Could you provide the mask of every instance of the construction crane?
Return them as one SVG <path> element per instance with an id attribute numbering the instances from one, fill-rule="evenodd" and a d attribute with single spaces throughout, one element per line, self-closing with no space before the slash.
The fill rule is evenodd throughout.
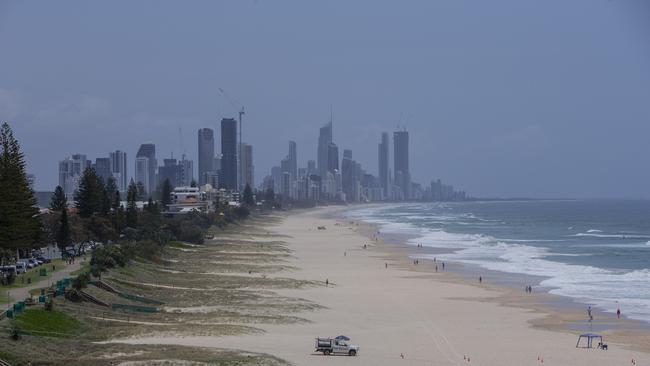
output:
<path id="1" fill-rule="evenodd" d="M 240 191 L 244 191 L 242 185 L 243 181 L 242 162 L 241 160 L 242 156 L 242 117 L 245 113 L 244 106 L 238 107 L 239 103 L 235 103 L 235 100 L 227 93 L 222 88 L 218 88 L 221 94 L 222 94 L 235 110 L 238 110 L 239 124 L 239 133 L 238 156 L 239 163 L 238 166 L 238 186 Z"/>

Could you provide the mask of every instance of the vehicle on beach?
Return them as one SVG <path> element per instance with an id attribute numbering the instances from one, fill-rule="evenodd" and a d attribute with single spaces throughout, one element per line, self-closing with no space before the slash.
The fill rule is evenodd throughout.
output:
<path id="1" fill-rule="evenodd" d="M 350 356 L 356 356 L 360 350 L 358 346 L 348 344 L 350 338 L 343 336 L 339 336 L 334 338 L 316 338 L 315 347 L 317 352 L 321 352 L 325 355 L 336 354 L 342 354 Z"/>

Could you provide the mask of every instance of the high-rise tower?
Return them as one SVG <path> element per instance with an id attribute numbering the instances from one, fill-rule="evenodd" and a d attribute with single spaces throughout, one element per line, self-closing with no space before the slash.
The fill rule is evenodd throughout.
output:
<path id="1" fill-rule="evenodd" d="M 209 173 L 214 171 L 213 163 L 215 155 L 214 142 L 214 131 L 209 128 L 203 128 L 198 130 L 198 163 L 199 185 L 205 185 L 208 181 Z"/>
<path id="2" fill-rule="evenodd" d="M 238 145 L 237 140 L 237 121 L 232 118 L 223 118 L 221 122 L 221 148 L 222 154 L 220 183 L 225 189 L 237 190 L 238 161 L 237 156 L 237 149 Z"/>
<path id="3" fill-rule="evenodd" d="M 320 128 L 318 145 L 317 156 L 317 164 L 318 172 L 321 177 L 325 177 L 330 165 L 329 160 L 329 146 L 332 142 L 332 123 L 331 121 L 324 126 Z"/>
<path id="4" fill-rule="evenodd" d="M 381 141 L 378 147 L 378 172 L 380 184 L 382 188 L 384 199 L 387 199 L 389 195 L 389 176 L 388 172 L 389 168 L 389 136 L 387 132 L 383 132 L 381 136 Z"/>
<path id="5" fill-rule="evenodd" d="M 146 143 L 141 145 L 136 155 L 136 182 L 141 182 L 145 185 L 146 192 L 150 195 L 156 190 L 157 178 L 156 180 L 157 166 L 157 162 L 155 154 L 155 145 L 152 143 Z M 144 160 L 146 160 L 146 168 L 145 165 Z"/>
<path id="6" fill-rule="evenodd" d="M 394 168 L 395 184 L 400 187 L 402 195 L 401 199 L 410 199 L 410 190 L 411 180 L 409 166 L 409 136 L 408 131 L 404 130 L 394 132 Z"/>

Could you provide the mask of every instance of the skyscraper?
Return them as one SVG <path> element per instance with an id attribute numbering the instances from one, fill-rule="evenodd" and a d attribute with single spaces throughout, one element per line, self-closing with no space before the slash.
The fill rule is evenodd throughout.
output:
<path id="1" fill-rule="evenodd" d="M 242 156 L 241 155 L 242 179 L 242 185 L 245 189 L 246 184 L 247 185 L 254 189 L 254 176 L 253 153 L 253 147 L 249 144 L 243 143 L 240 149 Z"/>
<path id="2" fill-rule="evenodd" d="M 203 128 L 198 130 L 198 163 L 199 185 L 206 185 L 208 175 L 205 173 L 213 172 L 215 169 L 213 165 L 215 155 L 214 144 L 214 131 L 209 128 Z"/>
<path id="3" fill-rule="evenodd" d="M 183 153 L 182 159 L 179 163 L 181 171 L 179 186 L 190 186 L 194 178 L 193 173 L 193 161 L 185 159 L 185 155 Z"/>
<path id="4" fill-rule="evenodd" d="M 119 191 L 124 192 L 128 189 L 127 170 L 127 154 L 119 150 L 114 151 L 109 154 L 111 166 L 111 175 L 115 178 L 117 186 Z"/>
<path id="5" fill-rule="evenodd" d="M 387 132 L 383 132 L 381 136 L 381 141 L 378 147 L 378 167 L 379 181 L 382 188 L 384 199 L 387 199 L 389 195 L 389 176 L 388 172 L 389 168 L 389 136 Z"/>
<path id="6" fill-rule="evenodd" d="M 289 141 L 289 151 L 288 158 L 290 162 L 290 168 L 291 180 L 294 181 L 296 180 L 298 176 L 297 159 L 297 145 L 295 141 Z"/>
<path id="7" fill-rule="evenodd" d="M 410 199 L 410 186 L 409 153 L 409 135 L 407 130 L 394 132 L 394 164 L 395 184 L 400 187 L 401 193 L 403 199 Z"/>
<path id="8" fill-rule="evenodd" d="M 157 178 L 156 180 L 157 166 L 157 162 L 155 154 L 155 145 L 151 143 L 146 143 L 141 145 L 136 155 L 136 183 L 140 182 L 144 185 L 146 192 L 150 195 L 156 190 Z M 144 166 L 143 160 L 146 160 L 146 170 L 142 170 Z"/>
<path id="9" fill-rule="evenodd" d="M 171 158 L 169 159 L 163 159 L 163 165 L 158 168 L 158 177 L 159 181 L 158 184 L 162 185 L 167 179 L 173 188 L 180 186 L 181 174 L 181 166 L 176 159 Z"/>
<path id="10" fill-rule="evenodd" d="M 78 187 L 79 181 L 84 171 L 91 166 L 90 161 L 86 159 L 86 154 L 74 154 L 69 158 L 67 158 L 59 162 L 59 185 L 63 188 L 65 193 L 71 198 Z"/>
<path id="11" fill-rule="evenodd" d="M 341 162 L 342 190 L 345 195 L 346 202 L 352 202 L 357 200 L 356 197 L 357 179 L 356 174 L 356 164 L 352 158 L 352 151 L 346 148 L 343 153 L 343 158 Z"/>
<path id="12" fill-rule="evenodd" d="M 339 155 L 338 151 L 338 147 L 335 143 L 331 142 L 330 142 L 328 146 L 327 163 L 328 171 L 333 173 L 337 170 L 339 170 L 339 161 L 338 157 Z"/>
<path id="13" fill-rule="evenodd" d="M 326 177 L 328 169 L 330 164 L 328 159 L 329 155 L 329 146 L 332 141 L 332 123 L 331 121 L 324 126 L 320 128 L 318 145 L 317 156 L 318 172 L 321 177 Z"/>
<path id="14" fill-rule="evenodd" d="M 107 183 L 109 178 L 112 177 L 111 166 L 111 161 L 108 157 L 106 158 L 96 158 L 94 166 L 97 175 L 102 179 L 105 184 Z"/>
<path id="15" fill-rule="evenodd" d="M 220 183 L 225 189 L 237 190 L 237 175 L 238 171 L 237 162 L 237 123 L 235 119 L 231 118 L 223 118 L 221 122 L 221 149 L 222 153 Z"/>
<path id="16" fill-rule="evenodd" d="M 149 158 L 142 156 L 138 156 L 140 157 L 136 157 L 135 164 L 135 183 L 141 183 L 147 192 L 148 194 L 148 190 L 150 185 L 149 179 L 150 181 L 149 166 Z"/>

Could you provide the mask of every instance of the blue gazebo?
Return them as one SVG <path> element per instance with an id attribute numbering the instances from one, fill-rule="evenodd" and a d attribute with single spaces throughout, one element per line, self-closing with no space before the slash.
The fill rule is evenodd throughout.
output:
<path id="1" fill-rule="evenodd" d="M 587 333 L 579 335 L 579 337 L 576 346 L 576 348 L 594 348 L 592 347 L 593 343 L 594 338 L 595 339 L 599 340 L 598 344 L 600 345 L 603 344 L 603 336 L 595 333 Z M 587 342 L 587 343 L 586 347 L 580 347 L 580 343 L 583 338 L 586 338 Z"/>

